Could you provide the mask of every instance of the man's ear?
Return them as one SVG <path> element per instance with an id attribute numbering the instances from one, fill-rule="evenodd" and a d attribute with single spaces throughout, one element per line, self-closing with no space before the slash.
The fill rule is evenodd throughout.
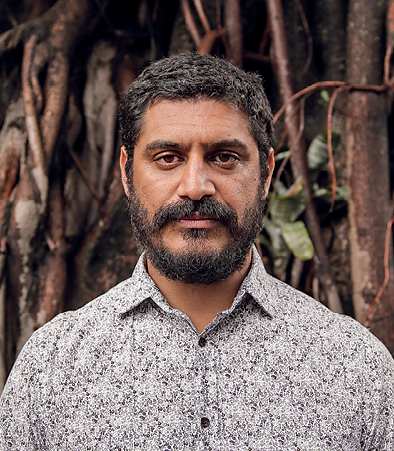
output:
<path id="1" fill-rule="evenodd" d="M 274 156 L 274 150 L 271 146 L 267 160 L 267 164 L 269 169 L 269 173 L 266 180 L 265 185 L 264 194 L 265 198 L 268 194 L 272 176 L 274 169 L 275 165 Z"/>
<path id="2" fill-rule="evenodd" d="M 123 186 L 126 196 L 129 197 L 129 190 L 127 180 L 128 180 L 126 171 L 125 167 L 127 160 L 127 153 L 124 145 L 121 147 L 120 160 L 120 165 L 122 181 Z"/>

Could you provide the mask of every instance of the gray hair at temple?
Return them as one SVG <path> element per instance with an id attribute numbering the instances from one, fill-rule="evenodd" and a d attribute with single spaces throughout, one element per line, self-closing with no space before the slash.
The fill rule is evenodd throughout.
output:
<path id="1" fill-rule="evenodd" d="M 171 100 L 175 101 L 207 99 L 227 103 L 241 111 L 246 115 L 249 125 L 251 134 L 255 139 L 258 146 L 262 181 L 266 181 L 269 171 L 267 160 L 273 139 L 273 133 L 272 112 L 259 75 L 245 72 L 223 59 L 209 55 L 204 55 L 197 53 L 181 53 L 155 62 L 150 65 L 138 76 L 125 93 L 120 106 L 120 123 L 122 140 L 127 152 L 126 172 L 131 180 L 134 147 L 141 133 L 144 113 L 156 102 L 163 100 Z"/>

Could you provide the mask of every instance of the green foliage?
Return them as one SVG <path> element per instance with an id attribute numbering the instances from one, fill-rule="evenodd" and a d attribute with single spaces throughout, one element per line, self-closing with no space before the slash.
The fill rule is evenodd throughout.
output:
<path id="1" fill-rule="evenodd" d="M 307 152 L 307 161 L 308 167 L 310 171 L 310 177 L 312 188 L 316 188 L 314 186 L 321 172 L 326 170 L 327 165 L 329 161 L 328 151 L 327 134 L 327 130 L 321 131 L 315 136 L 310 145 Z M 331 133 L 332 147 L 334 155 L 340 142 L 341 134 L 334 131 Z"/>
<path id="2" fill-rule="evenodd" d="M 322 104 L 328 104 L 330 100 L 330 95 L 328 91 L 326 90 L 321 90 L 320 93 L 320 99 L 319 99 Z"/>
<path id="3" fill-rule="evenodd" d="M 293 185 L 282 193 L 275 196 L 270 205 L 270 213 L 272 221 L 277 225 L 294 222 L 305 210 L 307 203 L 304 189 L 300 179 L 295 181 Z"/>
<path id="4" fill-rule="evenodd" d="M 307 152 L 307 156 L 308 168 L 312 171 L 318 170 L 322 170 L 327 164 L 329 160 L 328 151 L 327 134 L 327 130 L 321 131 L 315 136 L 310 145 Z M 332 131 L 331 136 L 333 152 L 335 152 L 340 142 L 341 136 L 339 132 Z"/>
<path id="5" fill-rule="evenodd" d="M 284 241 L 287 245 L 294 256 L 304 261 L 309 260 L 313 257 L 314 253 L 314 248 L 305 225 L 304 221 L 298 221 L 291 223 L 286 223 L 282 224 L 281 229 Z"/>
<path id="6" fill-rule="evenodd" d="M 289 260 L 292 255 L 304 261 L 312 259 L 314 253 L 314 249 L 302 216 L 307 206 L 305 190 L 301 179 L 295 179 L 288 188 L 283 181 L 276 182 L 276 194 L 270 194 L 270 201 L 269 214 L 265 224 L 265 234 L 261 234 L 260 239 L 261 244 L 268 249 L 274 260 L 275 271 L 279 277 L 283 276 L 284 272 Z M 323 173 L 327 172 L 329 159 L 328 155 L 327 130 L 322 130 L 313 139 L 307 151 L 307 158 L 314 198 L 327 202 L 327 210 L 331 200 L 331 187 L 320 186 L 319 181 Z M 348 187 L 336 187 L 335 201 L 347 201 L 348 195 Z M 340 133 L 333 131 L 331 137 L 334 156 L 340 142 L 341 137 Z M 275 160 L 280 161 L 288 156 L 288 150 L 276 156 Z"/>

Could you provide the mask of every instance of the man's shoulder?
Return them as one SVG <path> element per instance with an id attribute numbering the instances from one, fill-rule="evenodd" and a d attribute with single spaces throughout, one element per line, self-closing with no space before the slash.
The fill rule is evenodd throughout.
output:
<path id="1" fill-rule="evenodd" d="M 132 278 L 128 278 L 109 290 L 78 309 L 64 312 L 57 315 L 50 321 L 37 330 L 29 340 L 28 344 L 48 349 L 52 346 L 58 347 L 60 342 L 68 343 L 72 343 L 74 335 L 80 339 L 89 337 L 100 336 L 112 330 L 117 324 L 121 322 L 121 316 L 128 308 L 129 303 L 132 301 L 133 291 L 133 282 Z"/>
<path id="2" fill-rule="evenodd" d="M 320 349 L 322 354 L 331 356 L 335 359 L 340 358 L 352 358 L 363 355 L 365 362 L 384 359 L 394 369 L 394 365 L 392 357 L 384 344 L 365 327 L 355 319 L 343 314 L 335 313 L 321 303 L 306 294 L 271 276 L 267 276 L 274 292 L 275 302 L 272 303 L 279 324 L 285 325 L 293 337 Z"/>

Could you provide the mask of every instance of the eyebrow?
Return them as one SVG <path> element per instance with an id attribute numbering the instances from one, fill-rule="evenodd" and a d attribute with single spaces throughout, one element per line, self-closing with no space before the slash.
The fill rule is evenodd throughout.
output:
<path id="1" fill-rule="evenodd" d="M 243 150 L 247 150 L 248 146 L 243 142 L 237 139 L 231 139 L 227 140 L 226 139 L 215 142 L 209 143 L 203 143 L 203 149 L 206 151 L 210 150 L 214 150 L 222 148 L 230 148 Z M 147 144 L 145 148 L 146 151 L 150 151 L 167 148 L 175 149 L 179 150 L 183 150 L 187 147 L 185 145 L 171 141 L 156 140 Z"/>
<path id="2" fill-rule="evenodd" d="M 228 140 L 224 139 L 217 142 L 209 143 L 207 144 L 203 144 L 204 151 L 205 150 L 214 150 L 222 148 L 230 148 L 243 150 L 247 150 L 248 146 L 243 142 L 237 139 L 232 139 Z"/>
<path id="3" fill-rule="evenodd" d="M 159 149 L 169 148 L 181 150 L 185 148 L 185 146 L 179 143 L 174 142 L 170 141 L 156 140 L 147 144 L 145 148 L 146 151 L 158 150 Z"/>

